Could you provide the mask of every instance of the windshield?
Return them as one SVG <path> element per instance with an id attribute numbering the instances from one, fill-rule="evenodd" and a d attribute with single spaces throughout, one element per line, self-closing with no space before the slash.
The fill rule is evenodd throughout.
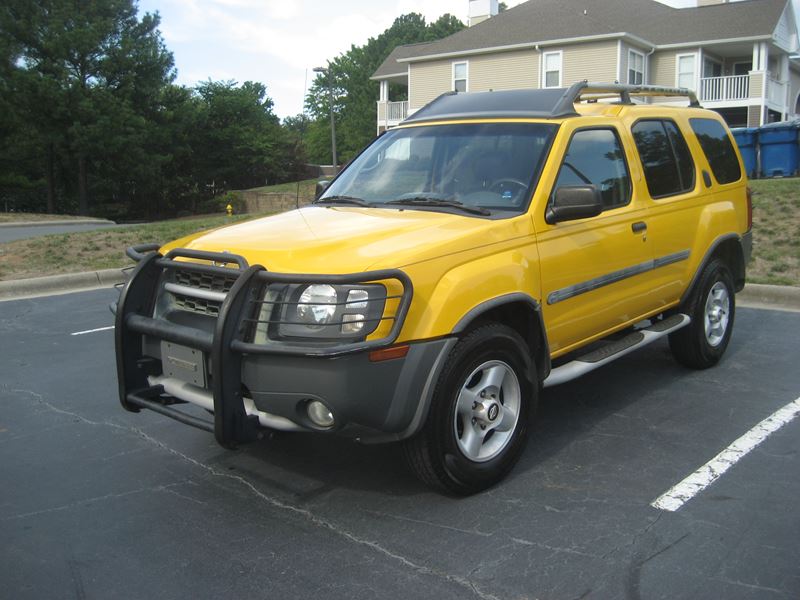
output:
<path id="1" fill-rule="evenodd" d="M 328 203 L 344 203 L 433 209 L 462 209 L 465 213 L 479 215 L 502 210 L 521 211 L 527 207 L 557 127 L 551 124 L 523 123 L 483 123 L 421 126 L 391 130 L 379 138 L 347 167 L 318 200 Z"/>

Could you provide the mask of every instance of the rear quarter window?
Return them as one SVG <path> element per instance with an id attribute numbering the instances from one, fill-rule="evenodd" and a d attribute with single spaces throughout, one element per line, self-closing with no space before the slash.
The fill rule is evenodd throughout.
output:
<path id="1" fill-rule="evenodd" d="M 690 152 L 682 135 L 673 121 L 665 119 L 650 119 L 637 122 L 632 128 L 633 136 L 644 170 L 649 193 L 652 198 L 662 198 L 691 191 L 694 187 L 694 167 Z"/>
<path id="2" fill-rule="evenodd" d="M 738 159 L 732 143 L 724 126 L 714 119 L 690 118 L 690 124 L 708 161 L 716 180 L 721 184 L 731 183 L 737 181 L 742 177 Z"/>

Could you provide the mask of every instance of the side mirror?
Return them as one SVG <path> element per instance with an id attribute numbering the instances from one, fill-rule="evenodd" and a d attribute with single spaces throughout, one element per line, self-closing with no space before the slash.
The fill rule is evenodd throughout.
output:
<path id="1" fill-rule="evenodd" d="M 557 188 L 552 200 L 545 213 L 546 223 L 553 224 L 560 222 L 593 217 L 601 213 L 603 209 L 603 204 L 599 189 L 594 185 L 580 185 L 578 186 L 564 186 Z"/>
<path id="2" fill-rule="evenodd" d="M 319 199 L 319 197 L 323 194 L 330 184 L 332 180 L 320 180 L 316 182 L 315 191 L 315 200 Z"/>

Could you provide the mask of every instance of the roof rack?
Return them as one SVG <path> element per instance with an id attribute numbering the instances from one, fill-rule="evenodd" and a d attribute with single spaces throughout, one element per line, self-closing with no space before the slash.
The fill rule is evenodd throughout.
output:
<path id="1" fill-rule="evenodd" d="M 524 89 L 466 93 L 446 92 L 412 114 L 403 123 L 408 124 L 447 120 L 479 119 L 488 117 L 499 118 L 535 118 L 554 119 L 578 116 L 574 104 L 589 95 L 588 101 L 617 96 L 620 104 L 632 104 L 631 96 L 669 97 L 689 97 L 689 107 L 700 107 L 695 93 L 687 89 L 613 83 L 590 83 L 585 80 L 566 88 L 536 89 Z"/>
<path id="2" fill-rule="evenodd" d="M 695 93 L 687 88 L 668 87 L 645 85 L 636 85 L 613 83 L 600 83 L 584 80 L 574 84 L 567 89 L 559 102 L 553 109 L 554 115 L 564 113 L 574 113 L 574 103 L 579 102 L 585 95 L 591 95 L 595 98 L 619 96 L 620 104 L 632 104 L 631 95 L 650 97 L 688 97 L 690 107 L 701 107 Z"/>

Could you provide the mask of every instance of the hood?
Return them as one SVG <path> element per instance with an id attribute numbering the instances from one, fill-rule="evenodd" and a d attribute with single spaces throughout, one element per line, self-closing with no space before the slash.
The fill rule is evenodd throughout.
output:
<path id="1" fill-rule="evenodd" d="M 329 274 L 343 274 L 383 268 L 399 267 L 448 254 L 529 234 L 530 221 L 526 219 L 489 220 L 442 212 L 376 208 L 311 206 L 284 213 L 189 236 L 170 243 L 162 248 L 163 253 L 176 247 L 218 252 L 225 251 L 244 256 L 250 265 L 259 264 L 272 272 Z"/>

